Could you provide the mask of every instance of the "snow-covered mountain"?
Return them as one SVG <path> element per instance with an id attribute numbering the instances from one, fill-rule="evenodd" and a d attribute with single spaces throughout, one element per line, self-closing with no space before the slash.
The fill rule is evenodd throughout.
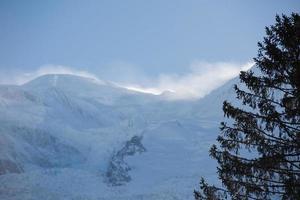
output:
<path id="1" fill-rule="evenodd" d="M 233 83 L 237 83 L 237 79 L 233 79 L 202 99 L 195 101 L 169 101 L 162 95 L 152 95 L 128 90 L 109 83 L 71 75 L 44 75 L 22 86 L 0 85 L 0 199 L 123 199 L 193 199 L 193 190 L 197 187 L 200 177 L 204 176 L 213 181 L 215 177 L 215 162 L 208 157 L 209 146 L 214 142 L 218 132 L 218 126 L 222 116 L 222 102 L 226 99 L 234 101 Z"/>

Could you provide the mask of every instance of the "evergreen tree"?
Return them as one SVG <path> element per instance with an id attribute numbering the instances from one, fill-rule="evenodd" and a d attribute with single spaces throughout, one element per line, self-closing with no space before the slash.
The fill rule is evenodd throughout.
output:
<path id="1" fill-rule="evenodd" d="M 266 35 L 262 43 L 258 43 L 258 55 L 254 59 L 256 66 L 251 70 L 240 73 L 240 82 L 245 85 L 245 89 L 241 89 L 235 84 L 234 88 L 238 99 L 243 103 L 243 107 L 237 107 L 226 101 L 223 105 L 224 116 L 234 122 L 221 122 L 221 133 L 217 139 L 219 145 L 213 145 L 210 150 L 210 154 L 218 163 L 218 175 L 224 188 L 208 185 L 203 178 L 200 183 L 200 191 L 195 191 L 195 199 L 292 199 L 300 199 L 300 18 L 299 14 L 294 13 L 290 16 L 276 16 L 276 24 L 266 28 Z"/>

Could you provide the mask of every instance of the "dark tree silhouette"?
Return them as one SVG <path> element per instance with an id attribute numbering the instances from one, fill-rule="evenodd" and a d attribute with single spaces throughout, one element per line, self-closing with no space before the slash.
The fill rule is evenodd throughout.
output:
<path id="1" fill-rule="evenodd" d="M 242 102 L 243 106 L 236 107 L 225 100 L 223 106 L 224 116 L 234 122 L 221 122 L 221 132 L 217 139 L 219 145 L 213 145 L 210 150 L 210 156 L 218 161 L 218 175 L 224 187 L 217 187 L 213 185 L 208 185 L 203 178 L 200 183 L 200 190 L 194 193 L 196 199 L 291 199 L 300 199 L 300 19 L 299 14 L 294 13 L 290 16 L 276 16 L 276 24 L 266 28 L 266 35 L 262 43 L 258 43 L 258 55 L 254 59 L 256 66 L 249 71 L 240 73 L 240 83 L 246 85 L 245 89 L 239 88 L 236 84 L 234 88 L 238 99 Z"/>

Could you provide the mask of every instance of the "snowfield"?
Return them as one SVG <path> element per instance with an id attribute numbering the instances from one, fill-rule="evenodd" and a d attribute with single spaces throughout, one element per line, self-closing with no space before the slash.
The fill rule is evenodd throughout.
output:
<path id="1" fill-rule="evenodd" d="M 126 200 L 193 199 L 193 190 L 197 188 L 201 176 L 206 177 L 210 183 L 216 180 L 216 164 L 208 155 L 209 146 L 214 143 L 218 133 L 219 124 L 222 119 L 222 102 L 226 99 L 234 101 L 233 84 L 237 83 L 237 79 L 232 80 L 205 97 L 196 101 L 170 101 L 162 95 L 153 95 L 131 91 L 106 82 L 70 75 L 44 75 L 22 86 L 0 85 L 0 200 L 52 200 L 63 199 L 86 200 Z"/>

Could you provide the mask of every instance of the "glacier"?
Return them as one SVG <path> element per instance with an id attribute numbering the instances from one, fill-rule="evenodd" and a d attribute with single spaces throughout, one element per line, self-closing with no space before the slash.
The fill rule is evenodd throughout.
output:
<path id="1" fill-rule="evenodd" d="M 212 183 L 216 182 L 216 162 L 208 157 L 209 147 L 214 143 L 219 131 L 218 127 L 223 118 L 222 107 L 223 100 L 235 101 L 234 84 L 239 83 L 237 78 L 231 80 L 201 99 L 191 101 L 187 100 L 177 100 L 171 101 L 164 95 L 153 95 L 129 90 L 111 83 L 73 75 L 49 74 L 37 78 L 23 85 L 0 85 L 0 199 L 7 200 L 69 199 L 102 200 L 114 199 L 118 200 L 133 199 L 155 200 L 162 199 L 193 199 L 193 190 L 197 189 L 199 180 L 202 175 Z"/>

